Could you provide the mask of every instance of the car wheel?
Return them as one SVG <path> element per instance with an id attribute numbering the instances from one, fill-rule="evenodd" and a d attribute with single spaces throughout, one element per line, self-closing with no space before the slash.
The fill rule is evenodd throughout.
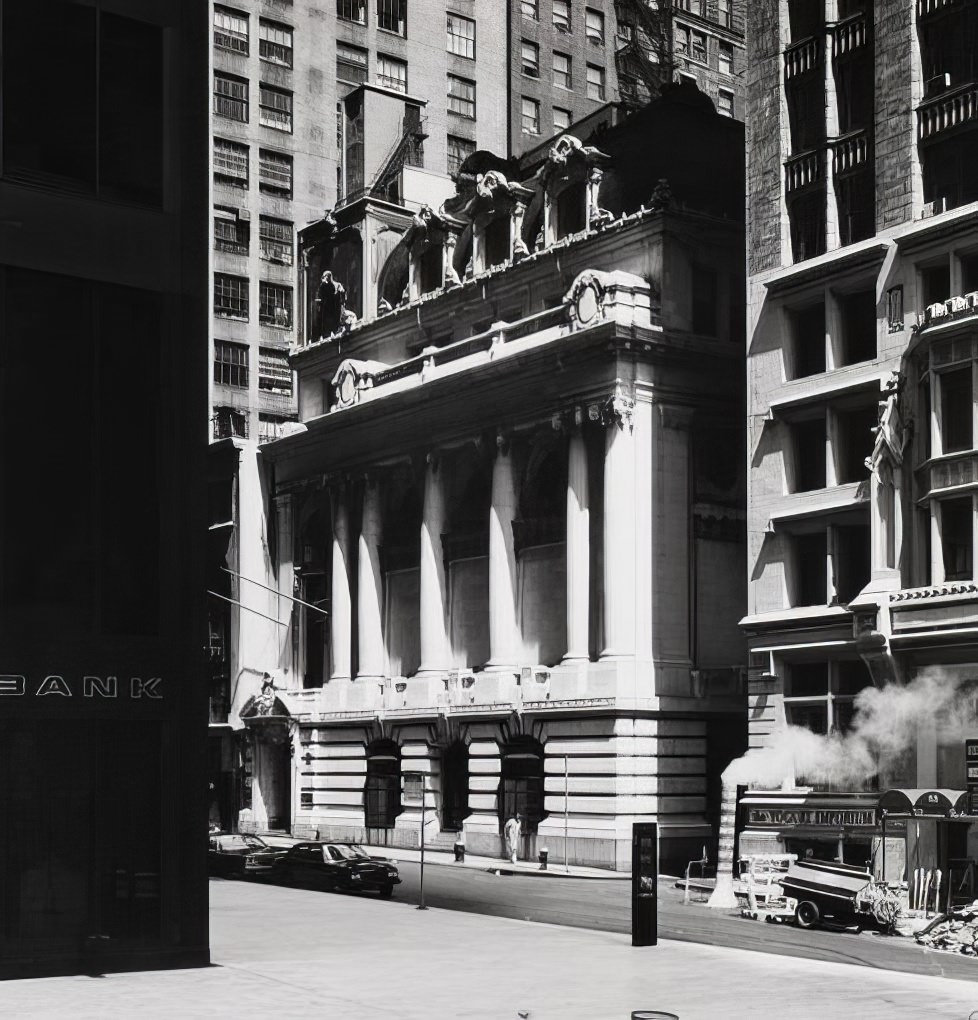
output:
<path id="1" fill-rule="evenodd" d="M 380 898 L 391 898 L 393 894 L 393 884 L 386 884 L 380 888 L 379 892 Z"/>
<path id="2" fill-rule="evenodd" d="M 819 922 L 820 914 L 818 906 L 813 901 L 803 901 L 798 903 L 796 910 L 796 919 L 798 926 L 804 929 L 809 929 L 815 926 Z"/>

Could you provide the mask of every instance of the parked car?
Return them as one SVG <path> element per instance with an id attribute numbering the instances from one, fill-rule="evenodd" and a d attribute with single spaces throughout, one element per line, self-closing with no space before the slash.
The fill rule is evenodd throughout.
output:
<path id="1" fill-rule="evenodd" d="M 211 833 L 209 836 L 208 867 L 209 874 L 231 879 L 256 877 L 271 874 L 276 860 L 285 855 L 287 849 L 270 846 L 258 836 L 250 834 Z"/>
<path id="2" fill-rule="evenodd" d="M 316 841 L 297 843 L 275 864 L 275 876 L 289 882 L 318 885 L 330 890 L 376 890 L 384 899 L 391 896 L 395 885 L 401 882 L 397 867 L 388 859 L 371 857 L 360 845 L 350 843 Z"/>

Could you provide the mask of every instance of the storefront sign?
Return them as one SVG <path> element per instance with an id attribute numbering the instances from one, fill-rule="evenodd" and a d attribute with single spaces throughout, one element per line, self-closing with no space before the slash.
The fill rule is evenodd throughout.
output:
<path id="1" fill-rule="evenodd" d="M 790 826 L 807 826 L 837 829 L 849 827 L 874 827 L 876 823 L 876 813 L 874 809 L 846 809 L 758 807 L 747 806 L 747 825 L 779 828 Z"/>
<path id="2" fill-rule="evenodd" d="M 121 698 L 162 700 L 163 693 L 160 689 L 162 677 L 139 677 L 121 678 L 111 675 L 103 676 L 87 675 L 80 678 L 53 674 L 38 678 L 28 678 L 23 675 L 0 674 L 0 697 L 36 697 L 117 699 Z"/>

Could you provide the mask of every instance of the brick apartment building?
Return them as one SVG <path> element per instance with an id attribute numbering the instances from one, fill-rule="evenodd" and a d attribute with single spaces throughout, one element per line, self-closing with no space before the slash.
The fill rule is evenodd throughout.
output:
<path id="1" fill-rule="evenodd" d="M 750 646 L 750 730 L 752 747 L 764 748 L 785 722 L 820 732 L 846 732 L 852 724 L 855 698 L 867 686 L 910 681 L 939 664 L 946 684 L 973 684 L 978 672 L 975 644 L 975 490 L 978 483 L 975 418 L 978 294 L 978 184 L 969 172 L 978 138 L 975 100 L 978 23 L 973 5 L 936 0 L 879 3 L 791 0 L 749 6 L 748 161 L 748 462 L 749 614 L 743 622 Z M 878 791 L 891 787 L 964 789 L 964 746 L 938 719 L 921 718 L 916 739 L 899 760 L 880 760 L 878 775 L 833 788 L 789 769 L 773 783 L 785 790 L 750 790 L 743 803 L 743 851 L 781 849 L 880 865 Z M 907 853 L 923 862 L 934 848 L 908 838 Z"/>

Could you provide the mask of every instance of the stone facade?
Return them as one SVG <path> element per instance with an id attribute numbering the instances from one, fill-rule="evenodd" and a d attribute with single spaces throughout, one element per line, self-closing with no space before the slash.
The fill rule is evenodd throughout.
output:
<path id="1" fill-rule="evenodd" d="M 541 158 L 521 164 L 517 181 L 462 168 L 455 197 L 401 220 L 403 235 L 373 284 L 360 266 L 365 317 L 324 336 L 312 313 L 292 363 L 298 373 L 301 426 L 263 449 L 275 510 L 264 527 L 272 557 L 262 581 L 283 595 L 265 627 L 280 649 L 247 666 L 282 706 L 262 712 L 256 679 L 240 686 L 232 713 L 255 762 L 244 824 L 262 827 L 288 785 L 260 778 L 270 734 L 286 719 L 292 750 L 290 825 L 295 832 L 416 846 L 425 798 L 425 841 L 446 847 L 461 834 L 473 852 L 499 853 L 501 826 L 512 812 L 524 816 L 524 856 L 546 848 L 579 863 L 628 868 L 632 820 L 659 820 L 664 860 L 678 866 L 712 841 L 719 768 L 742 748 L 742 641 L 735 626 L 742 547 L 737 433 L 738 267 L 743 235 L 734 218 L 694 210 L 719 199 L 707 180 L 683 172 L 698 147 L 737 153 L 740 128 L 683 87 L 601 136 L 600 147 L 561 136 Z M 350 224 L 308 229 L 305 263 L 324 266 Z M 680 120 L 689 134 L 689 146 L 657 146 Z M 733 181 L 726 202 L 735 211 L 743 185 Z"/>

